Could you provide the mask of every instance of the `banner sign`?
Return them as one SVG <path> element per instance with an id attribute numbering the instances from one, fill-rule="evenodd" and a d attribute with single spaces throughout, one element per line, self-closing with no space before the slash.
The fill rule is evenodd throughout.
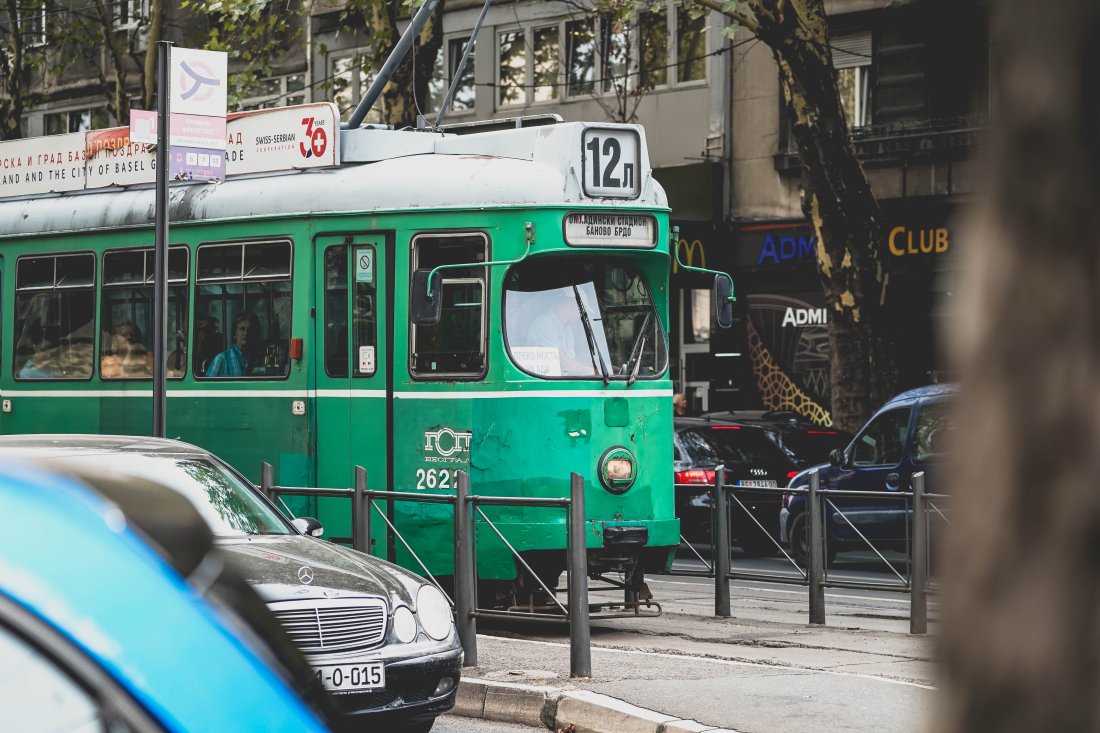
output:
<path id="1" fill-rule="evenodd" d="M 132 141 L 127 126 L 87 132 L 33 138 L 0 143 L 0 197 L 68 191 L 149 183 L 155 182 L 155 145 Z M 200 166 L 198 155 L 206 153 L 208 167 L 212 164 L 210 155 L 222 155 L 225 176 L 338 165 L 338 111 L 333 103 L 327 102 L 237 113 L 229 116 L 226 126 L 224 153 L 210 145 L 206 150 L 182 149 L 184 155 L 190 150 L 195 153 L 194 165 Z"/>

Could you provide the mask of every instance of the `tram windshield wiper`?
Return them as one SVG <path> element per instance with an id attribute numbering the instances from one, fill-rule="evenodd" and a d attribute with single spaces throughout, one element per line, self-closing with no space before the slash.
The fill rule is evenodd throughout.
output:
<path id="1" fill-rule="evenodd" d="M 640 365 L 648 328 L 652 317 L 652 311 L 646 313 L 645 317 L 642 324 L 629 352 L 628 358 L 619 372 L 619 376 L 627 374 L 629 370 L 628 386 L 632 385 L 636 378 Z M 631 370 L 632 363 L 634 365 Z"/>
<path id="2" fill-rule="evenodd" d="M 605 386 L 609 385 L 610 381 L 610 377 L 609 372 L 598 347 L 594 332 L 585 306 L 577 285 L 573 283 L 572 287 L 585 332 L 590 351 L 594 367 L 598 369 L 603 379 Z"/>

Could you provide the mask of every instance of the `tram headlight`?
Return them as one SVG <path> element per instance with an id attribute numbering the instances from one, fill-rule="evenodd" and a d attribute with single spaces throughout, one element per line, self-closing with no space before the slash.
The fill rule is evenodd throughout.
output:
<path id="1" fill-rule="evenodd" d="M 416 620 L 412 611 L 406 606 L 399 606 L 395 611 L 393 615 L 393 627 L 396 638 L 402 643 L 409 643 L 415 640 L 417 629 Z"/>
<path id="2" fill-rule="evenodd" d="M 421 625 L 429 636 L 436 640 L 443 640 L 449 635 L 453 622 L 453 617 L 451 607 L 446 597 L 435 587 L 431 585 L 424 585 L 419 590 L 417 596 L 417 612 Z"/>
<path id="3" fill-rule="evenodd" d="M 611 493 L 620 494 L 628 490 L 635 480 L 637 475 L 637 463 L 632 453 L 624 447 L 618 446 L 607 450 L 601 458 L 598 472 L 602 485 Z"/>

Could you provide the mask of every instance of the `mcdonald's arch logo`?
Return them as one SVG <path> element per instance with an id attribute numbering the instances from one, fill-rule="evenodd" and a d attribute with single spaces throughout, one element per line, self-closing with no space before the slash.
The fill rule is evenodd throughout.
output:
<path id="1" fill-rule="evenodd" d="M 677 242 L 677 250 L 676 255 L 679 255 L 681 248 L 683 252 L 683 260 L 685 265 L 692 267 L 697 267 L 706 268 L 705 249 L 701 240 L 696 239 L 689 241 L 685 239 L 679 239 Z M 679 256 L 673 258 L 672 269 L 673 274 L 677 273 L 679 269 Z M 698 264 L 694 261 L 696 252 L 698 250 L 699 260 Z"/>

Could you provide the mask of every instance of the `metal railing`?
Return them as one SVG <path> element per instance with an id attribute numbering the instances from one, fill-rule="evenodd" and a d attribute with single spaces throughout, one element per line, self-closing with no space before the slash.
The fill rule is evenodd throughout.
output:
<path id="1" fill-rule="evenodd" d="M 751 493 L 805 496 L 809 536 L 806 549 L 806 568 L 802 568 L 752 513 L 738 495 L 744 488 L 726 486 L 724 466 L 715 469 L 715 482 L 712 486 L 686 485 L 677 488 L 710 489 L 712 500 L 712 563 L 708 563 L 684 536 L 680 539 L 704 565 L 706 570 L 673 569 L 670 574 L 715 578 L 715 616 L 726 617 L 731 615 L 730 580 L 748 580 L 803 585 L 808 589 L 809 623 L 825 625 L 825 587 L 910 593 L 910 634 L 927 633 L 928 615 L 928 596 L 936 590 L 930 581 L 930 516 L 950 522 L 938 504 L 949 496 L 926 493 L 924 472 L 913 474 L 912 491 L 902 492 L 821 489 L 818 471 L 811 472 L 809 488 L 751 488 Z M 835 499 L 870 499 L 903 502 L 898 512 L 912 517 L 912 532 L 909 521 L 905 521 L 906 575 L 901 574 L 847 514 L 842 502 L 839 506 Z M 880 582 L 831 579 L 826 572 L 827 536 L 825 531 L 826 505 L 830 508 L 835 521 L 842 521 L 855 536 L 859 544 L 868 547 L 899 581 Z M 757 571 L 737 571 L 731 565 L 730 511 L 733 507 L 742 511 L 795 570 L 795 574 Z"/>
<path id="2" fill-rule="evenodd" d="M 355 466 L 353 489 L 275 486 L 271 464 L 263 463 L 261 489 L 274 502 L 284 495 L 315 497 L 342 497 L 351 500 L 352 547 L 356 550 L 369 553 L 373 513 L 377 512 L 395 538 L 404 546 L 428 580 L 445 594 L 454 609 L 456 628 L 464 653 L 464 667 L 477 666 L 476 618 L 536 618 L 568 621 L 570 628 L 571 677 L 590 677 L 592 672 L 587 574 L 587 558 L 583 477 L 575 473 L 570 475 L 570 498 L 483 496 L 471 494 L 468 473 L 458 470 L 455 495 L 368 489 L 366 469 Z M 529 506 L 558 507 L 567 510 L 566 567 L 568 577 L 567 608 L 557 601 L 555 590 L 548 588 L 480 506 Z M 489 527 L 561 610 L 562 615 L 524 613 L 477 607 L 476 514 L 485 526 Z M 440 504 L 453 506 L 454 538 L 454 598 L 450 597 L 398 528 L 390 520 L 377 500 Z"/>

